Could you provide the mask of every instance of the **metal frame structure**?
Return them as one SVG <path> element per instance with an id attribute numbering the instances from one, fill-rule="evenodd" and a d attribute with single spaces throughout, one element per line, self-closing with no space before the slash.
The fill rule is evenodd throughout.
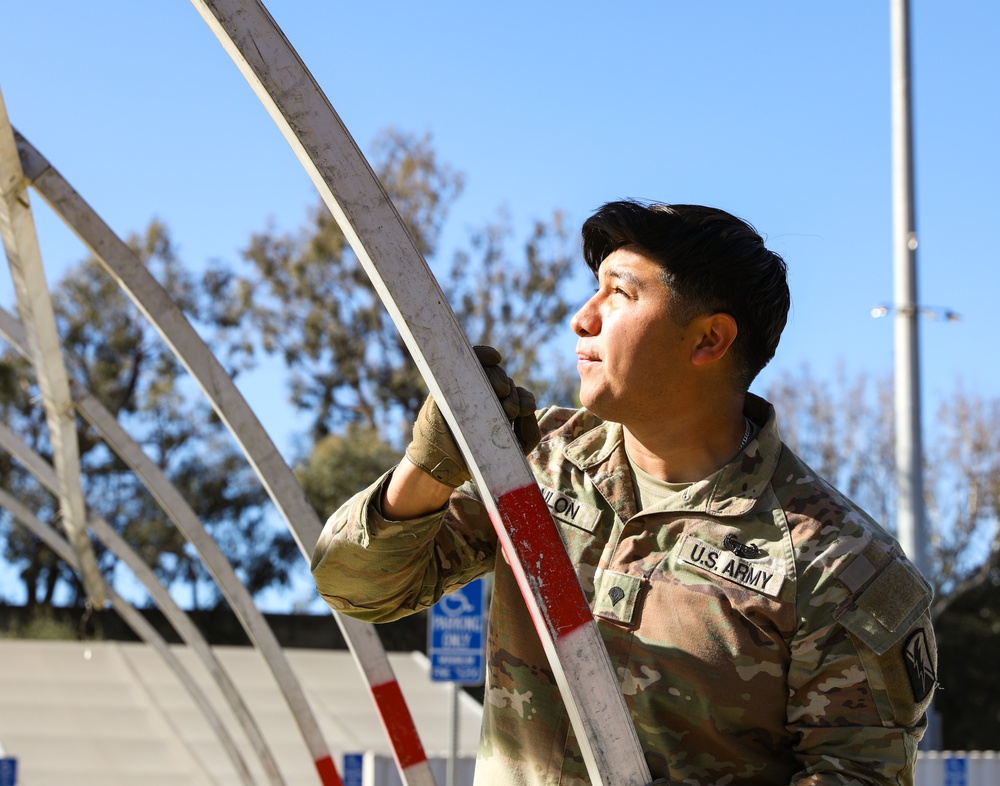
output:
<path id="1" fill-rule="evenodd" d="M 80 457 L 69 391 L 68 376 L 63 360 L 52 304 L 47 284 L 24 175 L 3 99 L 0 95 L 0 233 L 14 283 L 19 311 L 24 321 L 29 349 L 42 397 L 58 478 L 62 523 L 77 558 L 85 591 L 93 603 L 101 608 L 107 600 L 106 589 L 90 542 L 86 534 L 85 511 L 80 475 Z"/>
<path id="2" fill-rule="evenodd" d="M 264 616 L 256 607 L 251 596 L 239 579 L 225 555 L 204 528 L 196 513 L 158 467 L 98 400 L 71 380 L 76 409 L 95 429 L 113 452 L 140 478 L 164 511 L 196 551 L 236 615 L 252 643 L 257 647 L 273 675 L 297 723 L 323 782 L 338 784 L 339 779 L 317 721 L 306 699 L 301 685 Z M 23 328 L 10 313 L 0 307 L 0 332 L 18 352 L 25 354 Z"/>
<path id="3" fill-rule="evenodd" d="M 243 449 L 298 540 L 300 548 L 307 559 L 322 527 L 288 467 L 227 375 L 170 298 L 125 245 L 58 174 L 8 123 L 7 127 L 17 147 L 18 175 L 13 181 L 22 195 L 16 199 L 32 225 L 26 187 L 32 184 L 89 247 L 152 322 L 196 379 Z M 327 745 L 301 687 L 270 628 L 224 556 L 185 501 L 106 410 L 89 393 L 77 390 L 77 407 L 144 482 L 199 553 L 249 635 L 268 663 L 296 720 L 322 783 L 335 786 L 341 782 Z M 432 786 L 434 781 L 415 727 L 382 645 L 371 626 L 338 617 L 338 622 L 369 685 L 408 786 Z M 3 331 L 29 360 L 35 361 L 21 327 L 11 315 L 2 312 Z M 39 176 L 49 187 L 43 192 L 35 179 Z M 72 422 L 72 412 L 63 411 L 62 416 Z M 21 161 L 30 168 L 24 172 Z"/>
<path id="4" fill-rule="evenodd" d="M 124 242 L 111 229 L 34 147 L 14 130 L 27 181 L 80 238 L 159 333 L 201 389 L 246 456 L 293 535 L 307 561 L 323 527 L 296 478 L 230 377 L 169 295 Z M 434 782 L 419 736 L 381 642 L 372 626 L 340 615 L 334 616 L 367 682 L 407 786 L 431 786 Z M 340 783 L 335 766 L 300 688 L 286 693 L 324 783 Z M 233 606 L 254 642 L 271 631 L 257 630 L 252 599 L 237 580 L 238 587 L 229 585 L 230 592 L 246 595 L 244 600 Z M 150 487 L 162 504 L 168 496 L 180 497 L 163 483 Z M 215 566 L 209 568 L 215 578 L 231 567 L 220 551 Z M 118 424 L 106 423 L 109 430 Z"/>
<path id="5" fill-rule="evenodd" d="M 193 4 L 237 64 L 298 156 L 367 272 L 455 434 L 480 489 L 550 661 L 594 784 L 645 786 L 651 777 L 604 644 L 554 523 L 504 415 L 445 298 L 387 196 L 343 123 L 262 4 L 253 0 L 192 0 Z M 89 596 L 102 604 L 106 596 L 86 532 L 78 457 L 64 444 L 76 445 L 69 381 L 61 357 L 27 195 L 30 184 L 81 239 L 151 323 L 194 378 L 247 457 L 308 561 L 322 526 L 291 471 L 224 369 L 167 293 L 128 248 L 35 149 L 11 127 L 5 111 L 0 118 L 0 225 L 26 323 L 28 352 L 38 374 L 55 454 L 60 502 Z M 312 713 L 271 632 L 227 560 L 175 489 L 95 398 L 73 386 L 77 409 L 139 476 L 198 551 L 255 644 L 260 647 L 285 694 L 324 785 L 341 782 Z M 410 714 L 373 627 L 335 614 L 356 662 L 368 683 L 406 786 L 431 786 L 434 781 Z M 3 311 L 1 324 L 17 333 L 16 321 Z"/>
<path id="6" fill-rule="evenodd" d="M 128 602 L 110 589 L 107 597 L 111 606 L 128 626 L 160 656 L 190 695 L 219 739 L 243 783 L 252 786 L 254 781 L 245 761 L 224 723 L 188 670 L 152 625 Z M 76 554 L 70 544 L 50 526 L 39 519 L 6 491 L 0 490 L 0 507 L 7 509 L 15 520 L 34 534 L 75 570 L 80 571 L 80 566 Z M 195 761 L 200 762 L 197 752 L 188 746 Z M 202 769 L 209 780 L 214 780 L 203 765 Z M 179 738 L 183 741 L 183 735 L 178 734 Z"/>
<path id="7" fill-rule="evenodd" d="M 610 659 L 563 543 L 519 446 L 475 356 L 441 290 L 388 197 L 345 125 L 264 6 L 256 0 L 191 0 L 193 4 L 248 81 L 293 150 L 347 238 L 393 320 L 465 455 L 541 638 L 594 783 L 642 786 L 650 781 L 649 771 Z"/>
<path id="8" fill-rule="evenodd" d="M 127 542 L 102 518 L 93 514 L 88 517 L 89 526 L 94 535 L 122 562 L 127 566 L 183 640 L 201 661 L 228 703 L 259 759 L 269 782 L 274 786 L 283 786 L 285 782 L 281 775 L 273 753 L 237 688 L 201 633 L 188 616 L 175 602 L 153 572 Z M 55 495 L 58 491 L 58 479 L 51 465 L 34 451 L 6 425 L 0 423 L 0 445 L 12 455 L 47 489 Z"/>

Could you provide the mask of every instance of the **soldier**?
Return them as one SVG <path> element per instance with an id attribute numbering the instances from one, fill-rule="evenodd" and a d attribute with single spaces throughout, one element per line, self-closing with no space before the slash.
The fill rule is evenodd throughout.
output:
<path id="1" fill-rule="evenodd" d="M 597 279 L 597 290 L 574 317 L 582 409 L 535 408 L 533 397 L 508 379 L 494 349 L 476 348 L 525 452 L 579 575 L 617 674 L 653 776 L 699 786 L 731 784 L 911 784 L 918 741 L 935 684 L 936 648 L 928 613 L 930 589 L 890 535 L 781 444 L 773 408 L 747 388 L 775 352 L 790 304 L 784 263 L 748 224 L 716 208 L 621 201 L 602 206 L 582 227 L 584 256 Z M 460 452 L 432 398 L 419 414 L 405 460 L 331 516 L 314 553 L 313 571 L 320 593 L 334 610 L 371 622 L 389 621 L 431 606 L 443 595 L 490 571 L 495 577 L 489 629 L 486 698 L 476 780 L 480 784 L 587 784 L 589 778 L 538 637 Z"/>

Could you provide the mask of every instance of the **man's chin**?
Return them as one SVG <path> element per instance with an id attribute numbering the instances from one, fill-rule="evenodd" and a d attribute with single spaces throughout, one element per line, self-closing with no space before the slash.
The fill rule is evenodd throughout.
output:
<path id="1" fill-rule="evenodd" d="M 591 413 L 604 420 L 615 420 L 610 415 L 614 408 L 608 406 L 608 402 L 604 401 L 601 396 L 587 395 L 581 389 L 580 398 L 581 405 Z"/>

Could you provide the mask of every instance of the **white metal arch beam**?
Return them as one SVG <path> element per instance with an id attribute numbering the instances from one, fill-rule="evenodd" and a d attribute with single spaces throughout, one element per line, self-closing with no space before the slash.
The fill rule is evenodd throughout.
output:
<path id="1" fill-rule="evenodd" d="M 199 658 L 217 685 L 244 731 L 263 767 L 268 782 L 275 786 L 285 786 L 272 751 L 239 691 L 199 630 L 191 621 L 189 615 L 179 607 L 153 572 L 129 544 L 102 518 L 91 513 L 87 520 L 96 538 L 107 546 L 109 550 L 129 568 L 182 639 Z M 51 493 L 57 494 L 58 480 L 52 466 L 8 427 L 0 422 L 0 445 L 12 455 Z"/>
<path id="2" fill-rule="evenodd" d="M 160 469 L 93 395 L 71 380 L 74 402 L 78 411 L 95 429 L 106 443 L 136 474 L 196 551 L 236 615 L 248 636 L 261 653 L 295 719 L 322 783 L 339 785 L 340 781 L 324 738 L 301 685 L 274 634 L 263 615 L 256 607 L 250 594 L 240 581 L 227 558 L 206 530 L 195 512 Z M 0 307 L 0 332 L 19 353 L 25 354 L 23 326 L 8 312 Z"/>
<path id="3" fill-rule="evenodd" d="M 0 206 L 0 232 L 11 272 L 20 314 L 27 333 L 30 356 L 42 396 L 55 465 L 59 479 L 59 498 L 63 526 L 80 563 L 80 574 L 86 595 L 100 608 L 107 602 L 104 582 L 98 568 L 94 551 L 86 533 L 85 508 L 80 480 L 80 461 L 75 419 L 54 314 L 44 270 L 24 175 L 3 99 L 0 93 Z"/>
<path id="4" fill-rule="evenodd" d="M 170 296 L 129 249 L 58 172 L 28 141 L 14 130 L 26 178 L 48 204 L 82 240 L 162 336 L 181 363 L 186 367 L 244 452 L 296 540 L 307 563 L 323 526 L 289 467 L 228 374 Z M 412 717 L 374 627 L 339 614 L 333 615 L 368 686 L 406 786 L 433 786 L 434 779 Z M 317 768 L 325 779 L 339 778 L 328 754 L 324 758 L 317 740 Z"/>
<path id="5" fill-rule="evenodd" d="M 254 782 L 244 759 L 224 723 L 190 673 L 156 630 L 130 603 L 109 590 L 110 605 L 139 637 L 155 650 L 189 693 L 211 727 L 231 760 L 242 782 L 251 786 Z M 34 534 L 75 570 L 79 570 L 79 564 L 75 553 L 69 543 L 50 526 L 42 521 L 6 491 L 0 489 L 0 506 L 8 510 L 15 520 Z M 196 751 L 184 741 L 183 734 L 178 733 L 178 738 L 189 750 L 194 760 L 210 780 L 218 782 L 205 767 Z"/>
<path id="6" fill-rule="evenodd" d="M 314 183 L 372 282 L 463 451 L 546 652 L 593 783 L 640 786 L 650 782 L 649 770 L 608 652 L 559 533 L 512 430 L 452 310 L 385 191 L 339 116 L 260 0 L 190 0 L 258 96 Z"/>

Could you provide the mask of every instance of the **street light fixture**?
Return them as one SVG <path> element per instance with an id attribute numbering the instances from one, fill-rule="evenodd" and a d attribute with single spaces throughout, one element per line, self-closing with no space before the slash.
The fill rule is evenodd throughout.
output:
<path id="1" fill-rule="evenodd" d="M 957 322 L 961 320 L 961 315 L 949 308 L 937 306 L 897 306 L 881 304 L 871 309 L 870 314 L 872 318 L 881 318 L 892 312 L 907 316 L 915 314 L 934 320 L 941 319 L 948 322 Z"/>

